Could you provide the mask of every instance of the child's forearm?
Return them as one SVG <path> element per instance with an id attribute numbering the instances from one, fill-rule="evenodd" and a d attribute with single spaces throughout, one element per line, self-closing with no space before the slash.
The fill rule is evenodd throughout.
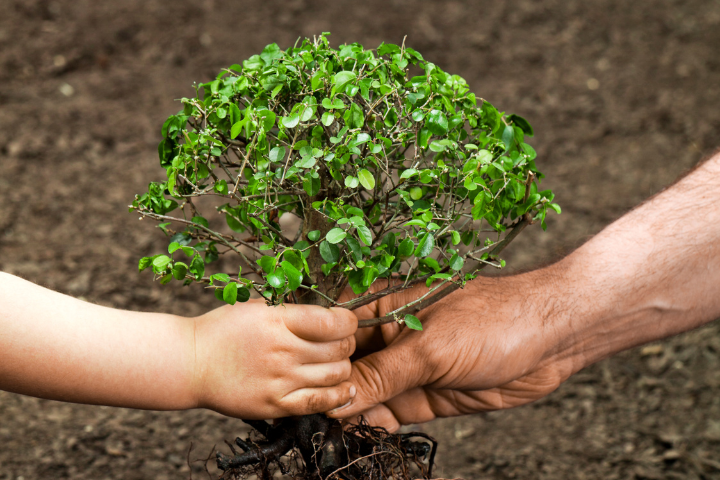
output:
<path id="1" fill-rule="evenodd" d="M 195 365 L 194 320 L 165 314 L 131 312 L 93 305 L 41 287 L 0 271 L 0 389 L 43 398 L 82 403 L 162 410 L 191 408 L 196 406 L 194 371 Z"/>

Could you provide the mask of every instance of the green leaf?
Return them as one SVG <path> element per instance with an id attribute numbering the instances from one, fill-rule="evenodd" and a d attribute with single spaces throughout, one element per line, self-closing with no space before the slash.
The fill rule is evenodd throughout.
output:
<path id="1" fill-rule="evenodd" d="M 387 44 L 383 43 L 377 48 L 377 52 L 378 56 L 379 56 L 396 53 L 400 53 L 400 49 L 397 45 L 391 44 Z"/>
<path id="2" fill-rule="evenodd" d="M 247 121 L 247 119 L 244 119 L 233 124 L 231 128 L 231 138 L 234 139 L 239 136 L 239 135 L 242 130 L 242 129 Z"/>
<path id="3" fill-rule="evenodd" d="M 297 126 L 299 124 L 300 118 L 299 114 L 295 113 L 292 114 L 286 117 L 282 117 L 283 126 L 287 128 L 293 128 Z"/>
<path id="4" fill-rule="evenodd" d="M 257 260 L 258 265 L 262 268 L 265 273 L 269 273 L 273 271 L 277 263 L 276 257 L 266 255 Z"/>
<path id="5" fill-rule="evenodd" d="M 412 176 L 417 174 L 419 172 L 415 169 L 413 168 L 409 168 L 405 170 L 404 170 L 400 177 L 402 179 L 410 178 Z"/>
<path id="6" fill-rule="evenodd" d="M 355 73 L 351 71 L 343 71 L 336 73 L 334 77 L 333 76 L 334 91 L 339 92 L 343 91 L 344 87 L 349 83 L 356 79 L 357 77 Z"/>
<path id="7" fill-rule="evenodd" d="M 303 99 L 303 102 L 301 107 L 301 112 L 300 121 L 305 122 L 312 118 L 316 110 L 317 102 L 315 98 L 316 97 L 308 96 Z"/>
<path id="8" fill-rule="evenodd" d="M 371 140 L 371 136 L 368 134 L 363 132 L 358 134 L 355 139 L 352 143 L 352 145 L 357 146 L 365 143 Z"/>
<path id="9" fill-rule="evenodd" d="M 433 135 L 440 136 L 445 135 L 448 131 L 448 121 L 446 116 L 441 110 L 433 109 L 427 116 L 426 125 L 427 127 Z"/>
<path id="10" fill-rule="evenodd" d="M 372 266 L 366 266 L 363 270 L 363 285 L 368 287 L 374 282 L 378 275 L 379 271 L 376 267 Z"/>
<path id="11" fill-rule="evenodd" d="M 415 316 L 410 314 L 406 314 L 404 317 L 404 322 L 407 327 L 414 330 L 421 331 L 423 330 L 422 325 L 422 324 L 419 319 Z"/>
<path id="12" fill-rule="evenodd" d="M 189 270 L 194 274 L 196 279 L 198 280 L 202 278 L 204 274 L 205 270 L 205 263 L 200 255 L 196 255 L 192 260 Z"/>
<path id="13" fill-rule="evenodd" d="M 250 298 L 250 291 L 245 287 L 238 287 L 237 294 L 237 301 L 242 303 L 247 302 Z"/>
<path id="14" fill-rule="evenodd" d="M 278 267 L 272 272 L 267 275 L 266 279 L 269 284 L 275 288 L 280 288 L 285 285 L 286 279 L 285 274 L 282 267 Z"/>
<path id="15" fill-rule="evenodd" d="M 228 193 L 228 188 L 226 180 L 222 179 L 221 179 L 216 182 L 214 186 L 214 190 L 218 193 L 222 195 L 227 195 Z"/>
<path id="16" fill-rule="evenodd" d="M 286 151 L 285 147 L 281 146 L 277 146 L 272 148 L 269 154 L 269 158 L 271 162 L 278 163 L 282 162 L 285 156 Z"/>
<path id="17" fill-rule="evenodd" d="M 324 261 L 329 263 L 333 263 L 338 261 L 340 257 L 340 252 L 339 247 L 326 241 L 320 242 L 319 248 L 320 254 Z"/>
<path id="18" fill-rule="evenodd" d="M 350 273 L 348 277 L 348 282 L 352 289 L 354 294 L 359 295 L 367 291 L 369 287 L 363 284 L 364 275 L 362 270 L 355 270 Z"/>
<path id="19" fill-rule="evenodd" d="M 303 183 L 303 188 L 306 193 L 311 197 L 315 195 L 319 192 L 321 186 L 321 182 L 319 176 L 315 177 L 313 176 L 309 176 L 304 178 Z"/>
<path id="20" fill-rule="evenodd" d="M 358 172 L 358 177 L 361 184 L 368 190 L 374 189 L 375 185 L 375 178 L 367 169 L 363 169 Z"/>
<path id="21" fill-rule="evenodd" d="M 456 231 L 452 231 L 451 233 L 452 235 L 452 241 L 453 245 L 457 245 L 460 243 L 461 239 L 460 233 Z"/>
<path id="22" fill-rule="evenodd" d="M 363 257 L 362 248 L 359 242 L 353 237 L 349 236 L 345 240 L 347 244 L 350 248 L 353 254 L 353 257 L 356 262 L 360 262 Z"/>
<path id="23" fill-rule="evenodd" d="M 230 277 L 228 274 L 222 273 L 216 273 L 218 274 L 214 274 L 211 276 L 211 280 L 216 280 L 220 281 L 225 282 L 225 283 L 230 282 Z"/>
<path id="24" fill-rule="evenodd" d="M 262 125 L 265 131 L 270 131 L 274 127 L 276 118 L 276 114 L 268 109 L 258 111 L 259 116 L 262 121 Z"/>
<path id="25" fill-rule="evenodd" d="M 230 106 L 230 120 L 232 125 L 233 125 L 242 120 L 242 114 L 239 108 L 236 104 L 232 103 Z"/>
<path id="26" fill-rule="evenodd" d="M 414 121 L 419 122 L 423 120 L 425 116 L 424 112 L 419 109 L 415 109 L 417 110 L 413 111 L 411 116 Z"/>
<path id="27" fill-rule="evenodd" d="M 332 229 L 327 233 L 326 238 L 327 241 L 332 244 L 336 244 L 342 241 L 346 237 L 347 233 L 341 228 L 336 227 Z"/>
<path id="28" fill-rule="evenodd" d="M 451 258 L 449 262 L 449 266 L 454 270 L 456 271 L 460 271 L 463 267 L 464 263 L 464 259 L 457 254 L 459 253 L 455 253 Z"/>
<path id="29" fill-rule="evenodd" d="M 326 263 L 321 265 L 321 270 L 324 275 L 327 276 L 331 273 L 330 272 L 337 264 L 336 262 L 332 262 L 330 263 Z"/>
<path id="30" fill-rule="evenodd" d="M 442 152 L 446 150 L 447 146 L 437 141 L 432 141 L 429 146 L 430 150 L 437 153 Z"/>
<path id="31" fill-rule="evenodd" d="M 168 253 L 172 254 L 173 253 L 177 250 L 183 247 L 177 242 L 171 242 L 168 247 Z"/>
<path id="32" fill-rule="evenodd" d="M 422 258 L 427 257 L 431 253 L 433 249 L 435 244 L 434 237 L 432 233 L 427 233 L 422 239 L 419 244 L 415 251 L 415 256 Z"/>
<path id="33" fill-rule="evenodd" d="M 343 118 L 349 128 L 355 129 L 358 128 L 362 128 L 364 124 L 364 116 L 362 108 L 358 104 L 352 103 L 349 109 L 347 109 L 343 116 Z"/>
<path id="34" fill-rule="evenodd" d="M 502 140 L 505 145 L 506 149 L 510 149 L 511 148 L 514 137 L 514 131 L 511 125 L 506 125 L 503 132 L 502 136 Z"/>
<path id="35" fill-rule="evenodd" d="M 406 238 L 399 244 L 398 249 L 398 254 L 401 259 L 403 259 L 411 256 L 415 247 L 415 245 L 411 238 Z"/>
<path id="36" fill-rule="evenodd" d="M 303 277 L 301 272 L 292 264 L 288 261 L 281 262 L 282 269 L 286 276 L 288 281 L 288 286 L 290 290 L 295 291 L 300 285 L 302 281 Z"/>
<path id="37" fill-rule="evenodd" d="M 196 223 L 205 227 L 209 227 L 209 222 L 204 217 L 200 216 L 195 216 L 191 218 L 192 222 Z"/>
<path id="38" fill-rule="evenodd" d="M 152 263 L 154 267 L 161 271 L 161 270 L 166 269 L 165 268 L 171 261 L 170 257 L 169 257 L 165 255 L 160 255 L 156 257 L 155 258 Z"/>
<path id="39" fill-rule="evenodd" d="M 362 218 L 364 216 L 364 212 L 360 208 L 349 206 L 351 207 L 347 207 L 346 211 L 348 215 L 353 216 L 357 216 Z"/>
<path id="40" fill-rule="evenodd" d="M 304 156 L 299 160 L 295 163 L 295 167 L 300 168 L 306 169 L 311 168 L 317 163 L 317 159 L 312 156 Z"/>
<path id="41" fill-rule="evenodd" d="M 411 226 L 419 226 L 423 228 L 425 228 L 427 224 L 422 220 L 417 218 L 407 222 L 403 225 L 404 227 Z"/>
<path id="42" fill-rule="evenodd" d="M 372 243 L 372 237 L 371 232 L 369 228 L 365 226 L 358 226 L 357 228 L 357 232 L 360 239 L 365 245 L 370 246 Z"/>
<path id="43" fill-rule="evenodd" d="M 322 70 L 318 70 L 312 78 L 311 81 L 311 86 L 312 90 L 317 90 L 322 85 L 322 81 L 324 76 L 324 72 Z"/>
<path id="44" fill-rule="evenodd" d="M 266 64 L 270 64 L 274 59 L 282 58 L 283 54 L 282 50 L 279 47 L 276 43 L 272 43 L 265 47 L 260 55 L 260 57 Z"/>
<path id="45" fill-rule="evenodd" d="M 547 206 L 552 209 L 558 214 L 561 214 L 561 207 L 556 203 L 551 203 L 547 204 Z"/>
<path id="46" fill-rule="evenodd" d="M 231 229 L 236 232 L 240 232 L 241 233 L 245 231 L 245 227 L 233 216 L 227 213 L 226 214 L 226 222 Z"/>
<path id="47" fill-rule="evenodd" d="M 320 230 L 315 230 L 308 233 L 308 239 L 313 242 L 317 241 L 320 237 L 321 233 Z"/>
<path id="48" fill-rule="evenodd" d="M 349 177 L 346 177 L 344 182 L 346 187 L 351 188 L 355 188 L 359 185 L 359 181 L 358 178 L 351 176 L 347 176 Z"/>
<path id="49" fill-rule="evenodd" d="M 142 271 L 149 267 L 152 263 L 152 257 L 144 257 L 140 259 L 139 264 L 139 271 Z"/>
<path id="50" fill-rule="evenodd" d="M 335 117 L 334 116 L 331 112 L 326 112 L 322 114 L 321 120 L 322 124 L 326 126 L 330 126 L 333 122 Z"/>
<path id="51" fill-rule="evenodd" d="M 507 117 L 510 122 L 517 126 L 527 135 L 531 137 L 534 135 L 533 129 L 529 122 L 524 118 L 518 115 L 512 114 Z"/>
<path id="52" fill-rule="evenodd" d="M 238 295 L 238 286 L 236 282 L 231 282 L 226 285 L 223 290 L 223 294 L 222 296 L 224 301 L 232 306 L 236 303 Z"/>
<path id="53" fill-rule="evenodd" d="M 420 131 L 418 135 L 418 145 L 422 148 L 426 148 L 428 144 L 429 138 L 431 137 L 431 133 L 429 129 L 424 127 L 420 130 Z"/>
<path id="54" fill-rule="evenodd" d="M 413 187 L 408 191 L 410 192 L 410 196 L 412 200 L 418 200 L 422 198 L 423 196 L 423 191 L 421 187 Z"/>
<path id="55" fill-rule="evenodd" d="M 177 280 L 183 280 L 185 277 L 188 270 L 188 266 L 182 262 L 176 262 L 173 266 L 172 273 L 173 277 Z"/>

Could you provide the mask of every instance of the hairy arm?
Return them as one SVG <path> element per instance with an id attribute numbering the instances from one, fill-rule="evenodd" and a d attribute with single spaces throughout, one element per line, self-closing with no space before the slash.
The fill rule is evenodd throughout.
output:
<path id="1" fill-rule="evenodd" d="M 417 333 L 391 324 L 382 327 L 387 348 L 354 362 L 351 380 L 359 389 L 351 405 L 331 413 L 337 417 L 351 417 L 362 412 L 370 421 L 394 429 L 403 424 L 422 422 L 439 417 L 512 407 L 532 402 L 555 390 L 568 377 L 591 364 L 625 349 L 692 329 L 720 317 L 720 155 L 716 155 L 681 180 L 615 222 L 563 260 L 540 270 L 503 278 L 480 278 L 419 314 L 425 330 Z M 359 318 L 373 318 L 404 304 L 424 292 L 424 286 L 355 311 Z"/>
<path id="2" fill-rule="evenodd" d="M 692 329 L 720 317 L 720 155 L 716 155 L 671 187 L 621 218 L 565 259 L 551 268 L 570 301 L 554 301 L 559 314 L 547 319 L 558 334 L 552 353 L 557 359 L 572 359 L 575 371 L 625 349 Z"/>

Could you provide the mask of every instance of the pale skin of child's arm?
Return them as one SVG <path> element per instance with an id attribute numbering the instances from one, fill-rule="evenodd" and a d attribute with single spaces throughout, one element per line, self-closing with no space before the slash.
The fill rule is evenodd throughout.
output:
<path id="1" fill-rule="evenodd" d="M 247 419 L 266 419 L 326 411 L 348 403 L 356 391 L 348 380 L 351 369 L 348 357 L 354 352 L 357 320 L 348 310 L 299 305 L 268 307 L 260 300 L 220 307 L 200 317 L 190 318 L 166 314 L 133 312 L 95 305 L 44 288 L 7 273 L 0 272 L 0 390 L 60 401 L 155 410 L 211 409 L 226 415 Z"/>

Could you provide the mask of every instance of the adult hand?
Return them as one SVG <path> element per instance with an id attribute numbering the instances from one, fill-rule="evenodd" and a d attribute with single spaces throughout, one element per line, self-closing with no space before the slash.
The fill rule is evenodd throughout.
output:
<path id="1" fill-rule="evenodd" d="M 554 344 L 554 333 L 546 321 L 550 309 L 545 302 L 538 302 L 539 290 L 548 281 L 538 282 L 540 271 L 501 279 L 480 278 L 418 314 L 423 324 L 423 332 L 411 330 L 394 323 L 382 325 L 382 335 L 387 347 L 353 362 L 351 381 L 359 390 L 351 405 L 330 413 L 334 418 L 346 418 L 361 414 L 372 424 L 379 425 L 394 431 L 402 424 L 425 422 L 436 418 L 519 406 L 541 398 L 556 389 L 573 371 L 571 363 L 555 357 L 549 350 Z M 380 300 L 355 311 L 359 319 L 378 317 L 406 304 L 426 291 L 424 285 Z M 367 348 L 373 332 L 362 328 L 358 333 L 359 348 Z"/>
<path id="2" fill-rule="evenodd" d="M 520 275 L 500 278 L 480 278 L 418 314 L 423 323 L 424 332 L 401 329 L 396 325 L 382 327 L 386 348 L 355 361 L 350 380 L 359 391 L 349 406 L 331 412 L 332 417 L 347 418 L 363 413 L 370 422 L 394 430 L 403 424 L 427 421 L 437 417 L 520 406 L 545 396 L 578 370 L 623 350 L 695 328 L 720 317 L 720 296 L 716 294 L 720 279 L 720 187 L 720 155 L 716 155 L 676 184 L 615 222 L 556 265 Z M 383 299 L 356 312 L 360 318 L 380 317 L 418 297 L 424 290 L 420 288 Z M 359 338 L 364 347 L 371 334 L 363 333 Z"/>

